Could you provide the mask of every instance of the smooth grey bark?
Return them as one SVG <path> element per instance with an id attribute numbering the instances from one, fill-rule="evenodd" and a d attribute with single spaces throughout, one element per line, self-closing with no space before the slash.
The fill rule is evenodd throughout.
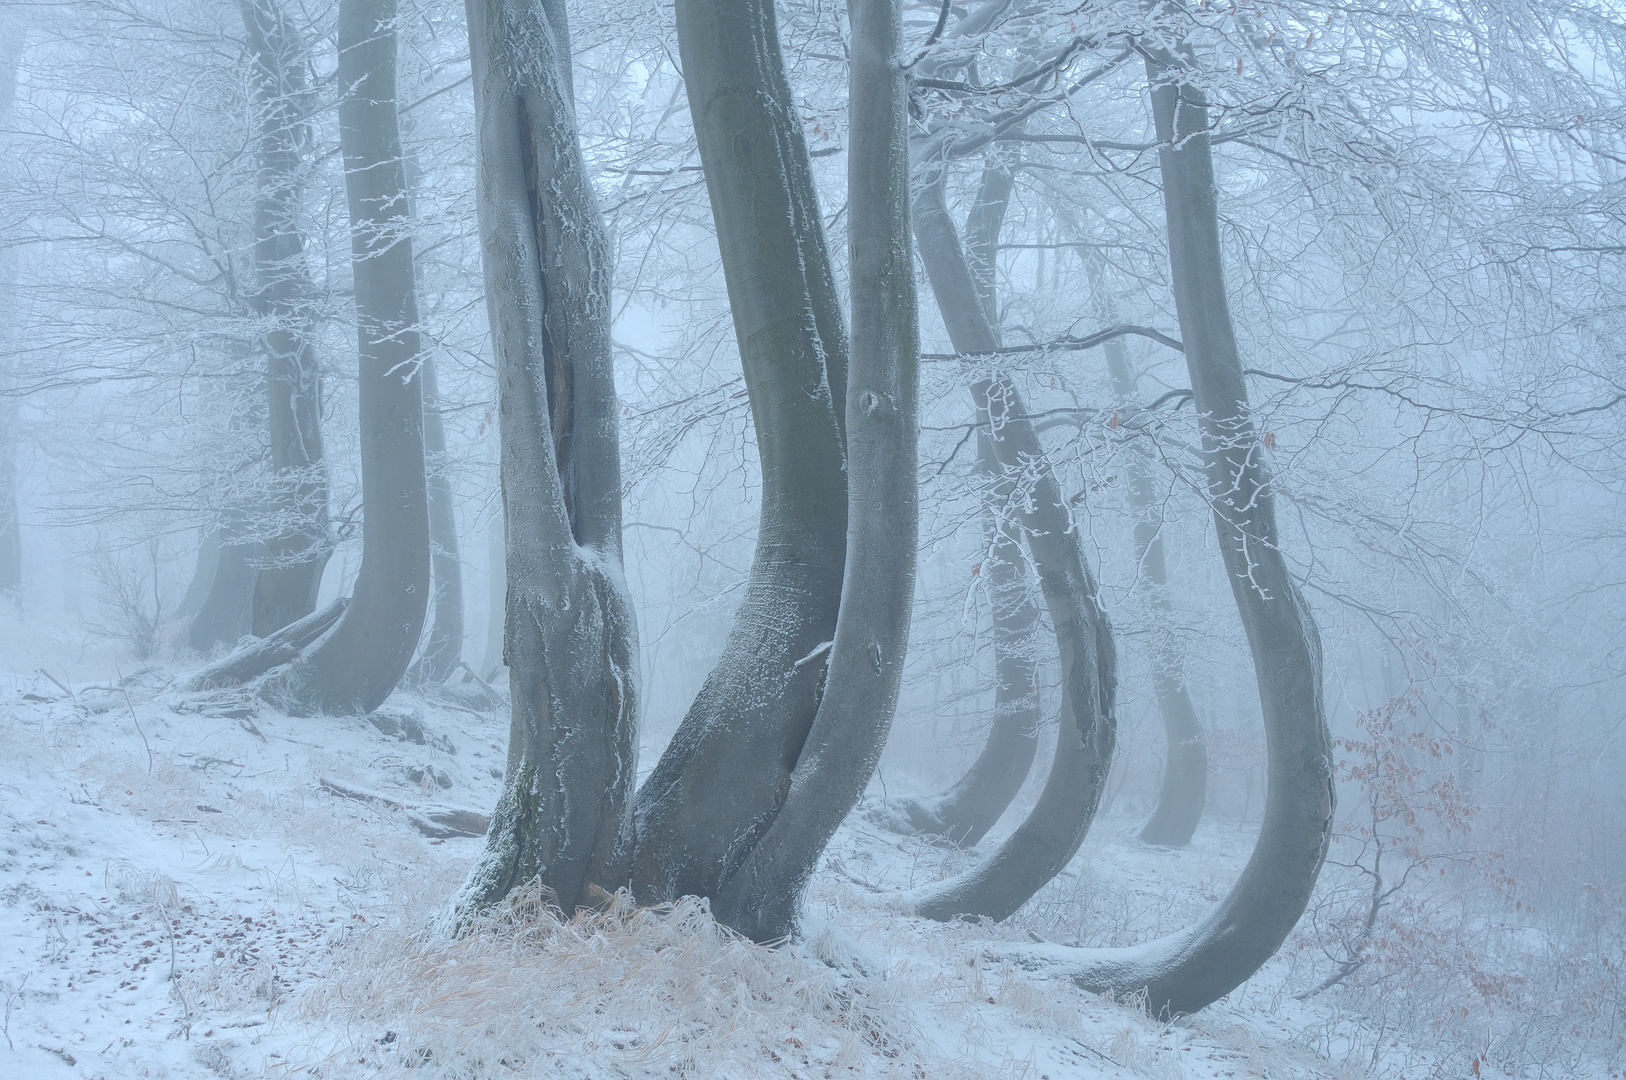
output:
<path id="1" fill-rule="evenodd" d="M 676 11 L 681 63 L 716 231 L 758 444 L 761 479 L 760 526 L 751 574 L 722 654 L 636 801 L 632 855 L 623 878 L 641 904 L 690 895 L 716 897 L 769 827 L 785 799 L 825 682 L 825 648 L 834 638 L 845 562 L 848 499 L 844 462 L 843 402 L 832 397 L 831 387 L 847 387 L 847 343 L 798 108 L 786 81 L 772 0 L 678 0 Z"/>
<path id="2" fill-rule="evenodd" d="M 992 642 L 995 661 L 995 696 L 992 727 L 982 750 L 965 775 L 947 790 L 929 797 L 896 799 L 879 822 L 902 831 L 938 836 L 962 846 L 974 846 L 998 821 L 1022 787 L 1036 757 L 1041 713 L 1037 691 L 1037 643 L 1040 613 L 1030 590 L 1031 570 L 1021 542 L 1020 528 L 1011 512 L 1012 478 L 1003 475 L 993 440 L 986 428 L 977 428 L 977 463 L 983 477 L 987 541 L 982 566 L 993 622 Z M 980 305 L 991 329 L 999 324 L 995 266 L 999 235 L 1014 185 L 1014 172 L 997 158 L 985 164 L 975 202 L 968 216 L 964 252 Z"/>
<path id="3" fill-rule="evenodd" d="M 1206 99 L 1199 89 L 1179 80 L 1190 65 L 1190 51 L 1147 53 L 1147 69 L 1158 139 L 1174 296 L 1204 449 L 1206 481 L 1221 551 L 1253 657 L 1266 733 L 1268 782 L 1264 817 L 1254 851 L 1232 890 L 1201 921 L 1173 935 L 1129 949 L 1072 949 L 1060 946 L 1026 946 L 999 951 L 1021 965 L 1071 979 L 1087 990 L 1144 995 L 1147 1011 L 1163 1017 L 1196 1012 L 1244 982 L 1279 948 L 1305 909 L 1327 852 L 1335 805 L 1332 751 L 1322 696 L 1322 657 L 1318 631 L 1280 550 L 1269 466 L 1253 425 L 1226 293 Z"/>
<path id="4" fill-rule="evenodd" d="M 276 0 L 239 0 L 249 57 L 256 161 L 255 228 L 252 287 L 246 301 L 262 328 L 259 341 L 266 358 L 266 384 L 273 488 L 268 513 L 272 526 L 258 554 L 261 568 L 255 586 L 252 633 L 262 637 L 312 612 L 332 545 L 328 522 L 328 488 L 321 431 L 322 368 L 314 347 L 315 291 L 306 261 L 304 235 L 299 221 L 303 168 L 312 143 L 306 113 L 313 99 L 306 82 L 307 47 Z"/>
<path id="5" fill-rule="evenodd" d="M 464 616 L 462 570 L 456 525 L 456 508 L 446 458 L 446 444 L 436 369 L 432 357 L 425 353 L 421 367 L 424 401 L 424 438 L 433 590 L 431 627 L 421 652 L 422 677 L 436 683 L 446 681 L 461 664 L 464 636 Z"/>
<path id="6" fill-rule="evenodd" d="M 829 839 L 863 793 L 884 747 L 898 699 L 908 641 L 918 543 L 917 468 L 919 331 L 909 219 L 908 120 L 900 0 L 849 0 L 850 46 L 848 218 L 851 330 L 845 399 L 848 505 L 845 569 L 824 692 L 774 821 L 712 901 L 712 910 L 722 921 L 758 941 L 782 939 L 794 932 L 805 887 Z"/>
<path id="7" fill-rule="evenodd" d="M 619 453 L 610 333 L 610 249 L 579 147 L 570 77 L 570 45 L 562 0 L 467 0 L 477 126 L 478 212 L 488 308 L 498 375 L 507 578 L 505 654 L 510 668 L 511 728 L 507 773 L 484 851 L 451 908 L 447 924 L 454 931 L 517 887 L 538 881 L 566 912 L 591 901 L 592 887 L 616 887 L 636 770 L 636 626 L 622 577 Z"/>
<path id="8" fill-rule="evenodd" d="M 358 327 L 358 367 L 363 526 L 362 559 L 350 602 L 335 627 L 301 660 L 268 682 L 261 692 L 291 713 L 366 713 L 382 704 L 406 670 L 418 645 L 428 602 L 430 567 L 418 321 L 407 195 L 395 96 L 395 0 L 340 0 L 338 27 L 339 124 L 352 236 L 352 263 Z"/>
<path id="9" fill-rule="evenodd" d="M 197 652 L 207 653 L 220 644 L 235 645 L 252 631 L 255 591 L 260 553 L 260 543 L 243 538 L 241 533 L 229 524 L 219 530 L 218 551 L 206 593 L 188 627 L 187 646 Z"/>
<path id="10" fill-rule="evenodd" d="M 487 612 L 486 631 L 479 676 L 488 682 L 495 679 L 499 669 L 505 665 L 503 640 L 507 583 L 504 546 L 504 532 L 502 519 L 500 515 L 493 517 L 487 529 Z"/>
<path id="11" fill-rule="evenodd" d="M 1206 800 L 1207 760 L 1203 731 L 1185 682 L 1181 652 L 1172 634 L 1172 602 L 1169 594 L 1162 536 L 1163 521 L 1149 452 L 1139 442 L 1131 446 L 1125 471 L 1128 501 L 1135 514 L 1134 535 L 1139 579 L 1155 621 L 1151 663 L 1154 691 L 1164 728 L 1166 743 L 1165 763 L 1157 805 L 1138 835 L 1143 842 L 1163 846 L 1183 846 L 1189 842 L 1202 816 Z M 1123 338 L 1115 338 L 1102 345 L 1115 392 L 1126 410 L 1126 427 L 1140 431 L 1143 419 L 1137 401 L 1136 378 Z"/>
<path id="12" fill-rule="evenodd" d="M 1081 845 L 1098 805 L 1110 766 L 1115 737 L 1115 655 L 1110 626 L 1097 598 L 1098 589 L 1085 560 L 1063 496 L 1016 389 L 1002 372 L 980 376 L 971 387 L 979 425 L 986 425 L 999 465 L 1014 482 L 1013 503 L 1024 531 L 1056 637 L 1060 663 L 1062 695 L 1057 746 L 1048 779 L 1032 812 L 995 852 L 963 875 L 911 895 L 915 911 L 929 918 L 987 917 L 997 921 L 1009 916 L 1065 866 Z M 975 282 L 945 201 L 942 161 L 923 161 L 915 190 L 914 229 L 923 265 L 956 353 L 991 358 L 998 343 L 976 292 Z"/>

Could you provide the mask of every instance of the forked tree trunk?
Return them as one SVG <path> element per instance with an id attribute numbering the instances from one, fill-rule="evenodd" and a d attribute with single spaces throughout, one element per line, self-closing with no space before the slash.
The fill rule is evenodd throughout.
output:
<path id="1" fill-rule="evenodd" d="M 511 728 L 507 775 L 483 853 L 451 909 L 453 931 L 521 885 L 539 881 L 567 912 L 589 901 L 590 885 L 616 888 L 636 766 L 636 627 L 622 577 L 619 457 L 610 333 L 610 251 L 578 143 L 570 75 L 571 56 L 563 0 L 467 0 L 477 124 L 478 206 L 488 307 L 497 364 L 507 573 L 506 656 L 510 666 Z"/>
<path id="2" fill-rule="evenodd" d="M 1147 67 L 1158 138 L 1175 302 L 1203 441 L 1207 487 L 1226 570 L 1253 656 L 1266 733 L 1268 778 L 1265 813 L 1256 847 L 1233 889 L 1203 920 L 1176 934 L 1128 949 L 1072 949 L 1060 946 L 1025 946 L 998 951 L 1024 966 L 1067 977 L 1088 990 L 1143 995 L 1152 1014 L 1167 1017 L 1199 1010 L 1244 982 L 1281 946 L 1308 902 L 1328 848 L 1335 804 L 1331 743 L 1323 710 L 1320 636 L 1281 553 L 1268 465 L 1252 422 L 1225 287 L 1206 99 L 1198 89 L 1179 80 L 1190 67 L 1190 51 L 1148 53 Z"/>
<path id="3" fill-rule="evenodd" d="M 1151 662 L 1155 696 L 1163 722 L 1166 742 L 1165 764 L 1156 808 L 1139 833 L 1141 841 L 1162 846 L 1183 846 L 1189 842 L 1201 818 L 1206 801 L 1207 759 L 1203 732 L 1185 683 L 1181 653 L 1172 632 L 1173 610 L 1168 590 L 1162 533 L 1163 522 L 1149 452 L 1139 443 L 1132 446 L 1125 471 L 1129 504 L 1136 515 L 1134 537 L 1139 578 L 1155 620 Z M 1136 379 L 1122 338 L 1103 344 L 1114 389 L 1126 409 L 1129 429 L 1139 430 L 1141 417 L 1136 402 Z"/>
<path id="4" fill-rule="evenodd" d="M 971 389 L 979 423 L 987 425 L 999 464 L 1016 489 L 1013 495 L 1055 631 L 1062 677 L 1062 702 L 1056 752 L 1045 787 L 1029 816 L 997 850 L 967 873 L 911 896 L 916 911 L 930 918 L 984 917 L 999 920 L 1008 916 L 1065 867 L 1082 843 L 1101 797 L 1114 745 L 1115 660 L 1111 632 L 1060 488 L 1016 389 L 999 373 L 975 381 Z M 977 298 L 973 276 L 944 200 L 943 162 L 928 162 L 916 189 L 914 228 L 923 264 L 955 350 L 969 356 L 991 357 L 998 342 Z"/>
<path id="5" fill-rule="evenodd" d="M 299 219 L 303 177 L 311 140 L 306 114 L 314 99 L 306 84 L 307 55 L 303 41 L 275 0 L 240 0 L 254 94 L 256 173 L 254 270 L 249 305 L 261 326 L 260 343 L 266 355 L 269 433 L 273 486 L 271 504 L 264 509 L 273 526 L 258 554 L 260 570 L 255 586 L 252 633 L 262 637 L 313 612 L 323 572 L 332 548 L 328 525 L 328 490 L 321 431 L 321 371 L 314 345 L 315 291 L 306 262 L 304 237 Z"/>
<path id="6" fill-rule="evenodd" d="M 338 24 L 339 121 L 352 233 L 352 259 L 358 327 L 360 439 L 362 475 L 363 543 L 362 560 L 350 602 L 335 626 L 302 660 L 274 677 L 263 690 L 270 699 L 295 714 L 370 712 L 385 700 L 409 665 L 419 641 L 426 610 L 430 580 L 427 501 L 425 479 L 419 333 L 409 215 L 395 97 L 395 0 L 341 0 Z"/>
<path id="7" fill-rule="evenodd" d="M 823 696 L 779 811 L 744 863 L 712 900 L 718 918 L 758 941 L 782 939 L 793 933 L 806 884 L 830 837 L 862 794 L 879 758 L 895 711 L 908 641 L 917 552 L 918 316 L 910 237 L 907 115 L 900 0 L 849 0 L 850 56 L 848 207 L 851 331 L 845 405 L 849 503 L 845 572 Z"/>
<path id="8" fill-rule="evenodd" d="M 625 878 L 639 902 L 651 903 L 687 895 L 716 897 L 772 822 L 784 800 L 818 706 L 841 595 L 848 517 L 841 402 L 830 391 L 847 385 L 847 343 L 798 108 L 787 84 L 771 0 L 678 0 L 676 11 L 680 55 L 756 431 L 761 477 L 760 522 L 753 567 L 722 654 L 636 801 L 634 848 Z"/>
<path id="9" fill-rule="evenodd" d="M 424 434 L 433 591 L 431 628 L 421 652 L 422 677 L 436 684 L 447 680 L 461 663 L 464 638 L 464 616 L 462 570 L 456 525 L 456 509 L 446 455 L 446 446 L 436 369 L 432 357 L 425 353 L 422 364 L 424 404 Z"/>
<path id="10" fill-rule="evenodd" d="M 1041 713 L 1037 691 L 1039 615 L 1030 586 L 1031 571 L 1012 508 L 1013 479 L 1004 475 L 989 431 L 977 428 L 977 462 L 983 476 L 987 542 L 980 566 L 993 620 L 992 642 L 995 661 L 995 696 L 992 725 L 982 751 L 967 772 L 947 790 L 931 797 L 897 799 L 881 822 L 915 833 L 940 836 L 959 845 L 974 846 L 995 824 L 1022 788 L 1036 756 Z M 998 318 L 996 263 L 999 235 L 1014 183 L 1014 173 L 1005 163 L 995 160 L 984 166 L 975 203 L 968 215 L 964 252 L 979 302 L 996 343 Z"/>

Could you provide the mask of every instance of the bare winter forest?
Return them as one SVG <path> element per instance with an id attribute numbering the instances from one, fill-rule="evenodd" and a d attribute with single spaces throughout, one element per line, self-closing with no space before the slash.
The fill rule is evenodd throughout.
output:
<path id="1" fill-rule="evenodd" d="M 1599 1078 L 1626 1072 L 1626 8 L 1601 0 L 0 0 L 0 1075 L 9 1078 L 795 1078 Z"/>

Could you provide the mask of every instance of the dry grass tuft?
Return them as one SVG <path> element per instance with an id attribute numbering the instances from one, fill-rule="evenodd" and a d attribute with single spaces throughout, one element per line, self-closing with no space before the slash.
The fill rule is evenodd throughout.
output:
<path id="1" fill-rule="evenodd" d="M 941 1068 L 926 1068 L 908 1010 L 900 1005 L 885 977 L 832 968 L 795 949 L 771 949 L 751 943 L 713 921 L 703 900 L 641 909 L 619 898 L 605 910 L 566 917 L 534 891 L 511 900 L 461 939 L 449 940 L 428 929 L 371 931 L 348 945 L 330 981 L 302 996 L 297 1007 L 303 1021 L 344 1031 L 343 1048 L 325 1064 L 369 1064 L 386 1075 L 411 1070 L 413 1076 L 691 1075 L 712 1077 L 819 1076 L 836 1069 L 851 1077 L 942 1077 Z"/>

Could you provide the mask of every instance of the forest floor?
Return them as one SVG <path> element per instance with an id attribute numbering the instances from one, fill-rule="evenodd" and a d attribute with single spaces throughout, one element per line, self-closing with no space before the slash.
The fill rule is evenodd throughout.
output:
<path id="1" fill-rule="evenodd" d="M 415 821 L 434 808 L 489 812 L 498 791 L 507 740 L 503 714 L 399 693 L 375 718 L 290 719 L 253 700 L 175 692 L 170 671 L 152 670 L 119 683 L 57 685 L 44 674 L 0 678 L 0 1077 L 61 1077 L 784 1077 L 802 1080 L 842 1076 L 1051 1080 L 1085 1077 L 1329 1077 L 1362 1075 L 1342 1060 L 1341 1020 L 1325 1005 L 1298 1005 L 1286 992 L 1281 958 L 1218 1005 L 1173 1023 L 985 959 L 987 941 L 1044 939 L 1118 945 L 1183 924 L 1228 887 L 1253 840 L 1233 822 L 1207 823 L 1189 850 L 1155 850 L 1132 839 L 1137 821 L 1109 817 L 1094 829 L 1086 852 L 1017 918 L 1002 926 L 934 924 L 903 913 L 899 890 L 949 874 L 973 856 L 881 831 L 855 812 L 831 846 L 808 900 L 803 942 L 780 949 L 758 948 L 717 929 L 700 905 L 610 911 L 561 923 L 543 913 L 521 914 L 453 943 L 431 926 L 483 841 L 425 836 Z"/>

